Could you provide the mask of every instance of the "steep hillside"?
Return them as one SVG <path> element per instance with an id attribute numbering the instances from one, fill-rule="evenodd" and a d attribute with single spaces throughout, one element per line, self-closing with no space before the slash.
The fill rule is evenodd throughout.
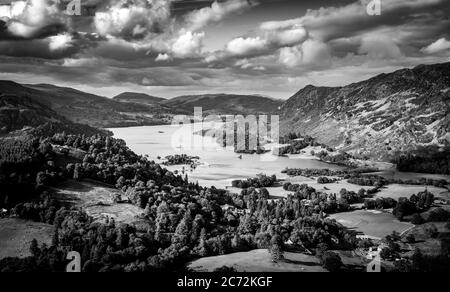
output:
<path id="1" fill-rule="evenodd" d="M 431 65 L 422 65 L 412 69 L 404 69 L 388 74 L 382 74 L 368 80 L 343 87 L 336 88 L 307 86 L 286 101 L 281 108 L 282 131 L 286 133 L 290 131 L 296 131 L 317 137 L 320 142 L 333 146 L 338 146 L 344 150 L 378 159 L 389 159 L 398 151 L 408 151 L 419 146 L 450 144 L 450 63 Z"/>
<path id="2" fill-rule="evenodd" d="M 147 105 L 132 103 L 125 103 L 113 100 L 103 97 L 68 88 L 45 84 L 33 85 L 23 85 L 9 81 L 0 81 L 0 94 L 9 94 L 17 96 L 26 97 L 45 105 L 49 107 L 61 115 L 73 122 L 82 123 L 97 127 L 104 127 L 125 126 L 142 125 L 161 124 L 165 119 L 164 114 L 168 112 L 158 107 L 154 107 Z"/>
<path id="3" fill-rule="evenodd" d="M 34 101 L 27 97 L 3 94 L 5 95 L 0 95 L 0 136 L 15 131 L 22 130 L 28 132 L 34 132 L 43 135 L 50 135 L 55 132 L 60 132 L 64 131 L 67 133 L 92 135 L 97 134 L 105 134 L 106 132 L 96 129 L 86 125 L 77 124 L 70 121 L 49 108 L 47 106 Z"/>
<path id="4" fill-rule="evenodd" d="M 166 99 L 153 96 L 142 93 L 129 92 L 125 92 L 113 97 L 113 101 L 114 100 L 122 102 L 126 102 L 139 103 L 151 105 L 156 105 L 166 100 Z"/>
<path id="5" fill-rule="evenodd" d="M 194 107 L 203 107 L 203 113 L 210 114 L 241 114 L 245 115 L 254 114 L 273 113 L 277 112 L 282 103 L 282 101 L 272 99 L 256 95 L 239 95 L 217 94 L 210 94 L 206 95 L 193 95 L 177 97 L 163 102 L 164 105 L 182 110 L 192 114 L 194 110 Z"/>

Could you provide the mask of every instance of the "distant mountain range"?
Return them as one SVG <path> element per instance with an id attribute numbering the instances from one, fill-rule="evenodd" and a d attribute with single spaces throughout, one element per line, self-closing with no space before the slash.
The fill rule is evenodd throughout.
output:
<path id="1" fill-rule="evenodd" d="M 149 95 L 148 94 L 131 92 L 125 92 L 113 97 L 113 100 L 124 102 L 140 103 L 144 104 L 153 105 L 161 104 L 162 102 L 166 100 L 166 99 Z"/>
<path id="2" fill-rule="evenodd" d="M 232 114 L 236 115 L 240 114 L 244 115 L 255 114 L 277 113 L 283 102 L 282 100 L 277 100 L 257 95 L 243 95 L 221 94 L 208 94 L 206 95 L 187 95 L 178 97 L 164 101 L 163 104 L 171 108 L 175 108 L 189 112 L 193 114 L 194 107 L 202 107 L 204 114 Z"/>
<path id="3" fill-rule="evenodd" d="M 0 81 L 0 94 L 7 94 L 11 96 L 26 97 L 41 104 L 45 105 L 67 119 L 73 122 L 87 124 L 94 127 L 101 127 L 129 126 L 146 125 L 168 123 L 170 120 L 169 110 L 159 106 L 154 106 L 128 102 L 122 102 L 110 99 L 109 98 L 87 93 L 74 89 L 45 84 L 31 85 L 20 84 L 9 81 Z"/>
<path id="4" fill-rule="evenodd" d="M 256 114 L 277 113 L 283 101 L 257 95 L 216 94 L 192 95 L 181 96 L 170 99 L 165 99 L 141 93 L 126 92 L 113 97 L 113 100 L 124 102 L 130 102 L 149 105 L 158 105 L 174 111 L 175 109 L 183 113 L 192 115 L 195 107 L 202 107 L 204 114 L 241 114 L 243 115 Z"/>
<path id="5" fill-rule="evenodd" d="M 437 145 L 449 145 L 450 138 L 450 63 L 432 65 L 422 65 L 412 69 L 404 69 L 388 74 L 382 74 L 368 80 L 342 87 L 321 87 L 307 86 L 286 101 L 281 108 L 282 129 L 286 133 L 290 131 L 298 131 L 315 137 L 321 142 L 332 146 L 336 146 L 344 150 L 374 158 L 385 160 L 391 157 L 397 152 L 408 151 L 418 146 Z"/>
<path id="6" fill-rule="evenodd" d="M 112 98 L 113 99 L 84 92 L 71 88 L 62 87 L 46 84 L 29 85 L 16 83 L 11 81 L 0 81 L 0 95 L 5 95 L 21 97 L 26 97 L 48 107 L 72 122 L 81 123 L 100 128 L 134 126 L 164 124 L 170 123 L 173 115 L 180 114 L 193 115 L 194 107 L 202 107 L 205 113 L 226 114 L 244 114 L 276 112 L 283 102 L 255 95 L 230 95 L 222 94 L 179 97 L 169 100 L 141 93 L 126 92 Z"/>
<path id="7" fill-rule="evenodd" d="M 3 132 L 18 129 L 23 126 L 33 126 L 48 122 L 87 124 L 93 127 L 114 127 L 165 124 L 170 122 L 174 114 L 192 115 L 195 107 L 203 107 L 203 114 L 280 114 L 282 134 L 295 132 L 312 136 L 322 143 L 356 154 L 384 160 L 389 159 L 398 152 L 406 152 L 419 146 L 438 145 L 442 146 L 450 144 L 450 63 L 431 65 L 422 65 L 412 69 L 403 69 L 392 73 L 379 75 L 368 80 L 341 87 L 323 87 L 307 86 L 285 101 L 254 95 L 215 94 L 182 96 L 171 99 L 165 99 L 141 93 L 125 92 L 111 99 L 68 88 L 45 84 L 33 85 L 23 85 L 9 81 L 0 81 L 0 128 Z"/>

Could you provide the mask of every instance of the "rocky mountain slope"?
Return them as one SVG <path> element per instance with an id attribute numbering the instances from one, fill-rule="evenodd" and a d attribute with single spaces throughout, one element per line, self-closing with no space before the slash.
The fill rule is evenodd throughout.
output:
<path id="1" fill-rule="evenodd" d="M 448 145 L 450 141 L 450 63 L 432 65 L 422 65 L 412 69 L 403 69 L 392 73 L 380 75 L 365 81 L 342 87 L 321 87 L 307 86 L 294 95 L 283 104 L 280 111 L 282 123 L 281 128 L 284 133 L 295 131 L 310 135 L 317 138 L 321 142 L 360 155 L 378 159 L 389 159 L 398 152 L 408 151 L 418 146 L 437 145 Z"/>
<path id="2" fill-rule="evenodd" d="M 193 115 L 194 107 L 203 107 L 203 114 L 213 114 L 234 115 L 241 114 L 246 115 L 253 114 L 255 115 L 260 114 L 273 113 L 277 112 L 283 101 L 256 95 L 242 95 L 220 94 L 209 94 L 207 95 L 190 95 L 177 97 L 163 102 L 163 104 L 172 108 L 176 108 L 187 112 Z"/>

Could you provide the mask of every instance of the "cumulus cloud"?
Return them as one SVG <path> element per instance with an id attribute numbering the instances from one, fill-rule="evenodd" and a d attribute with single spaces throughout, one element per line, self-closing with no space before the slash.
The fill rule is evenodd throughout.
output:
<path id="1" fill-rule="evenodd" d="M 158 62 L 170 61 L 172 59 L 170 55 L 166 53 L 161 53 L 156 57 L 155 61 Z"/>
<path id="2" fill-rule="evenodd" d="M 258 3 L 247 0 L 229 0 L 225 2 L 220 2 L 214 1 L 210 7 L 205 7 L 191 12 L 185 17 L 188 24 L 189 29 L 193 30 L 197 30 L 206 26 L 207 24 L 220 21 L 230 14 L 235 13 L 240 13 L 256 5 Z"/>
<path id="3" fill-rule="evenodd" d="M 441 38 L 436 41 L 432 43 L 426 47 L 422 48 L 422 51 L 427 54 L 434 54 L 439 53 L 450 50 L 450 41 L 449 41 L 445 38 Z"/>
<path id="4" fill-rule="evenodd" d="M 63 50 L 68 48 L 72 46 L 72 44 L 73 40 L 71 35 L 67 33 L 66 33 L 58 35 L 47 38 L 49 39 L 49 47 L 51 51 Z"/>
<path id="5" fill-rule="evenodd" d="M 324 43 L 317 40 L 309 39 L 299 45 L 292 47 L 287 47 L 280 49 L 279 54 L 279 62 L 287 67 L 295 67 L 301 65 L 313 65 L 317 67 L 326 66 L 330 64 L 331 56 L 329 47 Z"/>
<path id="6" fill-rule="evenodd" d="M 306 40 L 308 36 L 308 33 L 305 28 L 299 25 L 294 25 L 294 26 L 285 30 L 277 29 L 279 30 L 273 30 L 266 32 L 266 37 L 270 42 L 275 44 L 279 46 L 292 46 L 302 42 Z"/>
<path id="7" fill-rule="evenodd" d="M 260 25 L 260 29 L 265 30 L 275 30 L 286 29 L 292 27 L 296 25 L 300 25 L 301 23 L 301 18 L 297 18 L 299 19 L 291 19 L 279 21 L 270 21 L 264 22 Z"/>
<path id="8" fill-rule="evenodd" d="M 27 1 L 14 1 L 9 5 L 3 5 L 0 9 L 0 16 L 7 22 L 6 31 L 0 32 L 0 37 L 7 38 L 11 38 L 15 37 L 22 38 L 31 38 L 40 37 L 44 35 L 51 35 L 61 31 L 66 24 L 67 19 L 61 10 L 58 5 L 58 1 L 46 0 L 29 0 Z"/>
<path id="9" fill-rule="evenodd" d="M 179 58 L 194 57 L 200 54 L 203 46 L 203 40 L 205 36 L 204 32 L 199 33 L 188 31 L 179 36 L 174 42 L 171 49 L 175 57 Z"/>
<path id="10" fill-rule="evenodd" d="M 250 35 L 243 37 L 238 37 L 233 39 L 226 44 L 224 51 L 220 54 L 216 54 L 218 59 L 230 57 L 250 57 L 274 54 L 278 49 L 286 47 L 292 47 L 301 44 L 308 39 L 308 32 L 302 25 L 293 25 L 292 26 L 278 27 L 265 27 L 258 30 L 252 31 Z"/>
<path id="11" fill-rule="evenodd" d="M 113 4 L 107 7 L 105 11 L 96 12 L 94 19 L 94 25 L 98 33 L 105 36 L 114 36 L 129 40 L 136 39 L 141 39 L 150 35 L 161 32 L 170 20 L 170 4 L 171 0 L 133 0 L 129 1 L 121 0 L 115 0 Z"/>
<path id="12" fill-rule="evenodd" d="M 366 8 L 368 0 L 359 0 L 342 6 L 331 6 L 308 10 L 304 16 L 297 18 L 278 21 L 268 21 L 261 24 L 259 29 L 271 30 L 282 29 L 286 29 L 295 25 L 300 25 L 306 28 L 310 35 L 316 39 L 327 41 L 344 37 L 350 37 L 376 29 L 380 27 L 392 27 L 404 24 L 410 25 L 425 34 L 430 32 L 425 29 L 434 26 L 442 18 L 445 23 L 446 12 L 450 7 L 448 0 L 428 0 L 424 1 L 416 0 L 382 0 L 382 15 L 373 17 L 367 15 Z M 429 19 L 425 22 L 418 22 L 419 19 L 425 19 Z"/>
<path id="13" fill-rule="evenodd" d="M 90 4 L 95 3 L 97 13 L 92 17 L 69 17 L 60 11 L 61 7 L 53 5 L 54 0 L 30 0 L 26 1 L 13 1 L 14 5 L 0 5 L 0 72 L 30 72 L 36 76 L 50 76 L 55 80 L 75 80 L 81 84 L 124 84 L 128 86 L 167 86 L 170 96 L 174 95 L 172 90 L 185 93 L 196 88 L 212 90 L 268 90 L 286 91 L 288 79 L 292 81 L 288 86 L 294 92 L 305 83 L 323 85 L 331 80 L 333 85 L 341 85 L 370 77 L 376 74 L 423 63 L 438 63 L 448 56 L 450 39 L 448 34 L 450 22 L 445 12 L 450 8 L 450 0 L 383 0 L 382 15 L 374 17 L 368 16 L 365 9 L 366 0 L 335 2 L 335 7 L 324 4 L 322 8 L 309 10 L 299 18 L 287 19 L 286 9 L 268 11 L 272 1 L 260 1 L 262 6 L 237 21 L 229 17 L 254 6 L 252 2 L 241 0 L 194 1 L 162 0 L 85 0 Z M 220 32 L 218 27 L 208 25 L 222 21 L 226 33 Z M 256 23 L 262 16 L 279 20 Z M 182 12 L 175 7 L 182 4 L 186 6 Z M 280 1 L 279 6 L 290 1 Z"/>
<path id="14" fill-rule="evenodd" d="M 287 66 L 288 67 L 294 67 L 298 66 L 301 62 L 303 55 L 303 51 L 302 53 L 301 47 L 297 46 L 295 47 L 287 47 L 280 49 L 279 56 L 279 62 Z"/>
<path id="15" fill-rule="evenodd" d="M 267 41 L 259 37 L 248 37 L 246 38 L 241 37 L 231 40 L 226 46 L 226 51 L 234 55 L 238 56 L 242 56 L 262 51 L 267 47 Z"/>

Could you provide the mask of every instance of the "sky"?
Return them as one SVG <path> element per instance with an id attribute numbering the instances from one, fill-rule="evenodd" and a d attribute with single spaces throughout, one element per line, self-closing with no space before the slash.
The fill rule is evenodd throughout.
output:
<path id="1" fill-rule="evenodd" d="M 307 85 L 326 86 L 341 86 L 406 67 L 450 61 L 450 0 L 440 0 L 226 0 L 220 1 L 198 0 L 81 0 L 81 15 L 73 15 L 72 0 L 34 0 L 22 1 L 0 0 L 0 79 L 29 84 L 46 83 L 70 87 L 104 96 L 111 97 L 125 91 L 141 92 L 167 98 L 183 95 L 212 93 L 255 94 L 285 99 Z"/>

